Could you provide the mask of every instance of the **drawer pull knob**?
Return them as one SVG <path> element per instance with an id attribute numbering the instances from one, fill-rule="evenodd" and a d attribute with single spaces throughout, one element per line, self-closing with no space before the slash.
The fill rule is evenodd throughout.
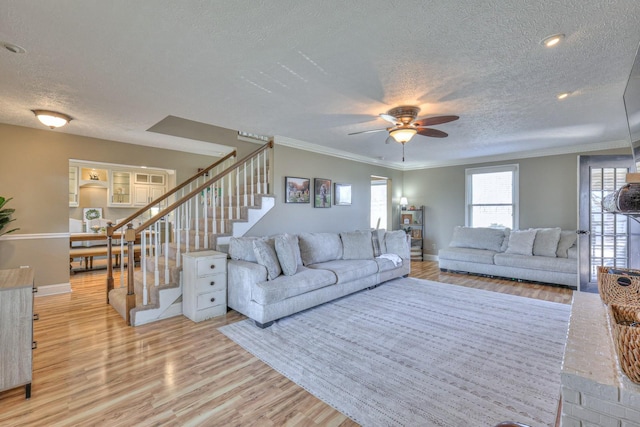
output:
<path id="1" fill-rule="evenodd" d="M 210 300 L 210 302 L 214 302 L 215 301 L 215 297 L 212 297 Z"/>
<path id="2" fill-rule="evenodd" d="M 214 280 L 213 282 L 212 280 L 210 283 L 210 286 L 214 286 L 215 284 Z"/>
<path id="3" fill-rule="evenodd" d="M 209 267 L 212 269 L 214 269 L 215 268 L 215 264 L 214 264 Z"/>

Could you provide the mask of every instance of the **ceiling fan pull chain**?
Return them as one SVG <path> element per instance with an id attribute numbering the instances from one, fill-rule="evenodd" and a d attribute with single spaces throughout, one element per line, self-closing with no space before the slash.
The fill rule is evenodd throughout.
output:
<path id="1" fill-rule="evenodd" d="M 405 159 L 405 151 L 404 153 L 405 148 L 405 144 L 403 142 L 402 147 L 402 160 L 404 163 Z"/>

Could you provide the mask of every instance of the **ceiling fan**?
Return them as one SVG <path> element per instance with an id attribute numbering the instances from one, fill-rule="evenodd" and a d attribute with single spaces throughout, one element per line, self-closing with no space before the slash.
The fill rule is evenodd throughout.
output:
<path id="1" fill-rule="evenodd" d="M 432 117 L 420 119 L 416 119 L 419 112 L 420 108 L 413 106 L 400 106 L 378 116 L 394 125 L 387 128 L 349 133 L 349 135 L 387 131 L 390 134 L 386 141 L 387 144 L 392 140 L 402 144 L 403 146 L 403 162 L 404 160 L 404 144 L 412 139 L 414 135 L 418 134 L 423 136 L 441 138 L 447 137 L 448 134 L 440 130 L 429 128 L 430 126 L 447 123 L 459 119 L 459 117 L 453 115 Z"/>

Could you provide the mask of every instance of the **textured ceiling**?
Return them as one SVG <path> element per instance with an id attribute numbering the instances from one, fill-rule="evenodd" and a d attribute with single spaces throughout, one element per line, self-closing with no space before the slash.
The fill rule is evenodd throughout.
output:
<path id="1" fill-rule="evenodd" d="M 406 169 L 624 146 L 629 142 L 622 96 L 640 39 L 640 2 L 636 0 L 522 0 L 486 1 L 364 0 L 311 2 L 290 0 L 217 2 L 161 0 L 76 1 L 2 0 L 0 4 L 0 41 L 19 45 L 28 51 L 22 55 L 0 50 L 0 122 L 41 129 L 30 110 L 38 108 L 51 109 L 70 114 L 75 121 L 55 131 L 210 154 L 225 150 L 215 143 L 145 131 L 168 116 L 215 126 L 277 137 L 282 143 Z M 444 140 L 417 136 L 406 145 L 407 162 L 403 163 L 400 144 L 385 144 L 385 132 L 347 136 L 353 132 L 387 127 L 377 115 L 401 104 L 421 107 L 420 117 L 457 114 L 460 120 L 434 127 L 450 134 Z M 543 47 L 540 40 L 553 33 L 565 33 L 565 40 L 553 50 Z M 566 100 L 557 101 L 557 93 L 573 92 Z"/>

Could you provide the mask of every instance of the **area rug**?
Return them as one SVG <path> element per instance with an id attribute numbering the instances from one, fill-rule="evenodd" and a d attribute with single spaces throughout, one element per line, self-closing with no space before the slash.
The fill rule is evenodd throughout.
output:
<path id="1" fill-rule="evenodd" d="M 536 426 L 554 425 L 560 389 L 560 372 L 570 310 L 568 305 L 416 279 L 406 278 L 387 282 L 372 290 L 365 290 L 280 320 L 263 331 L 247 320 L 222 327 L 220 331 L 251 353 L 317 397 L 363 426 L 493 426 L 499 422 L 509 420 Z"/>

